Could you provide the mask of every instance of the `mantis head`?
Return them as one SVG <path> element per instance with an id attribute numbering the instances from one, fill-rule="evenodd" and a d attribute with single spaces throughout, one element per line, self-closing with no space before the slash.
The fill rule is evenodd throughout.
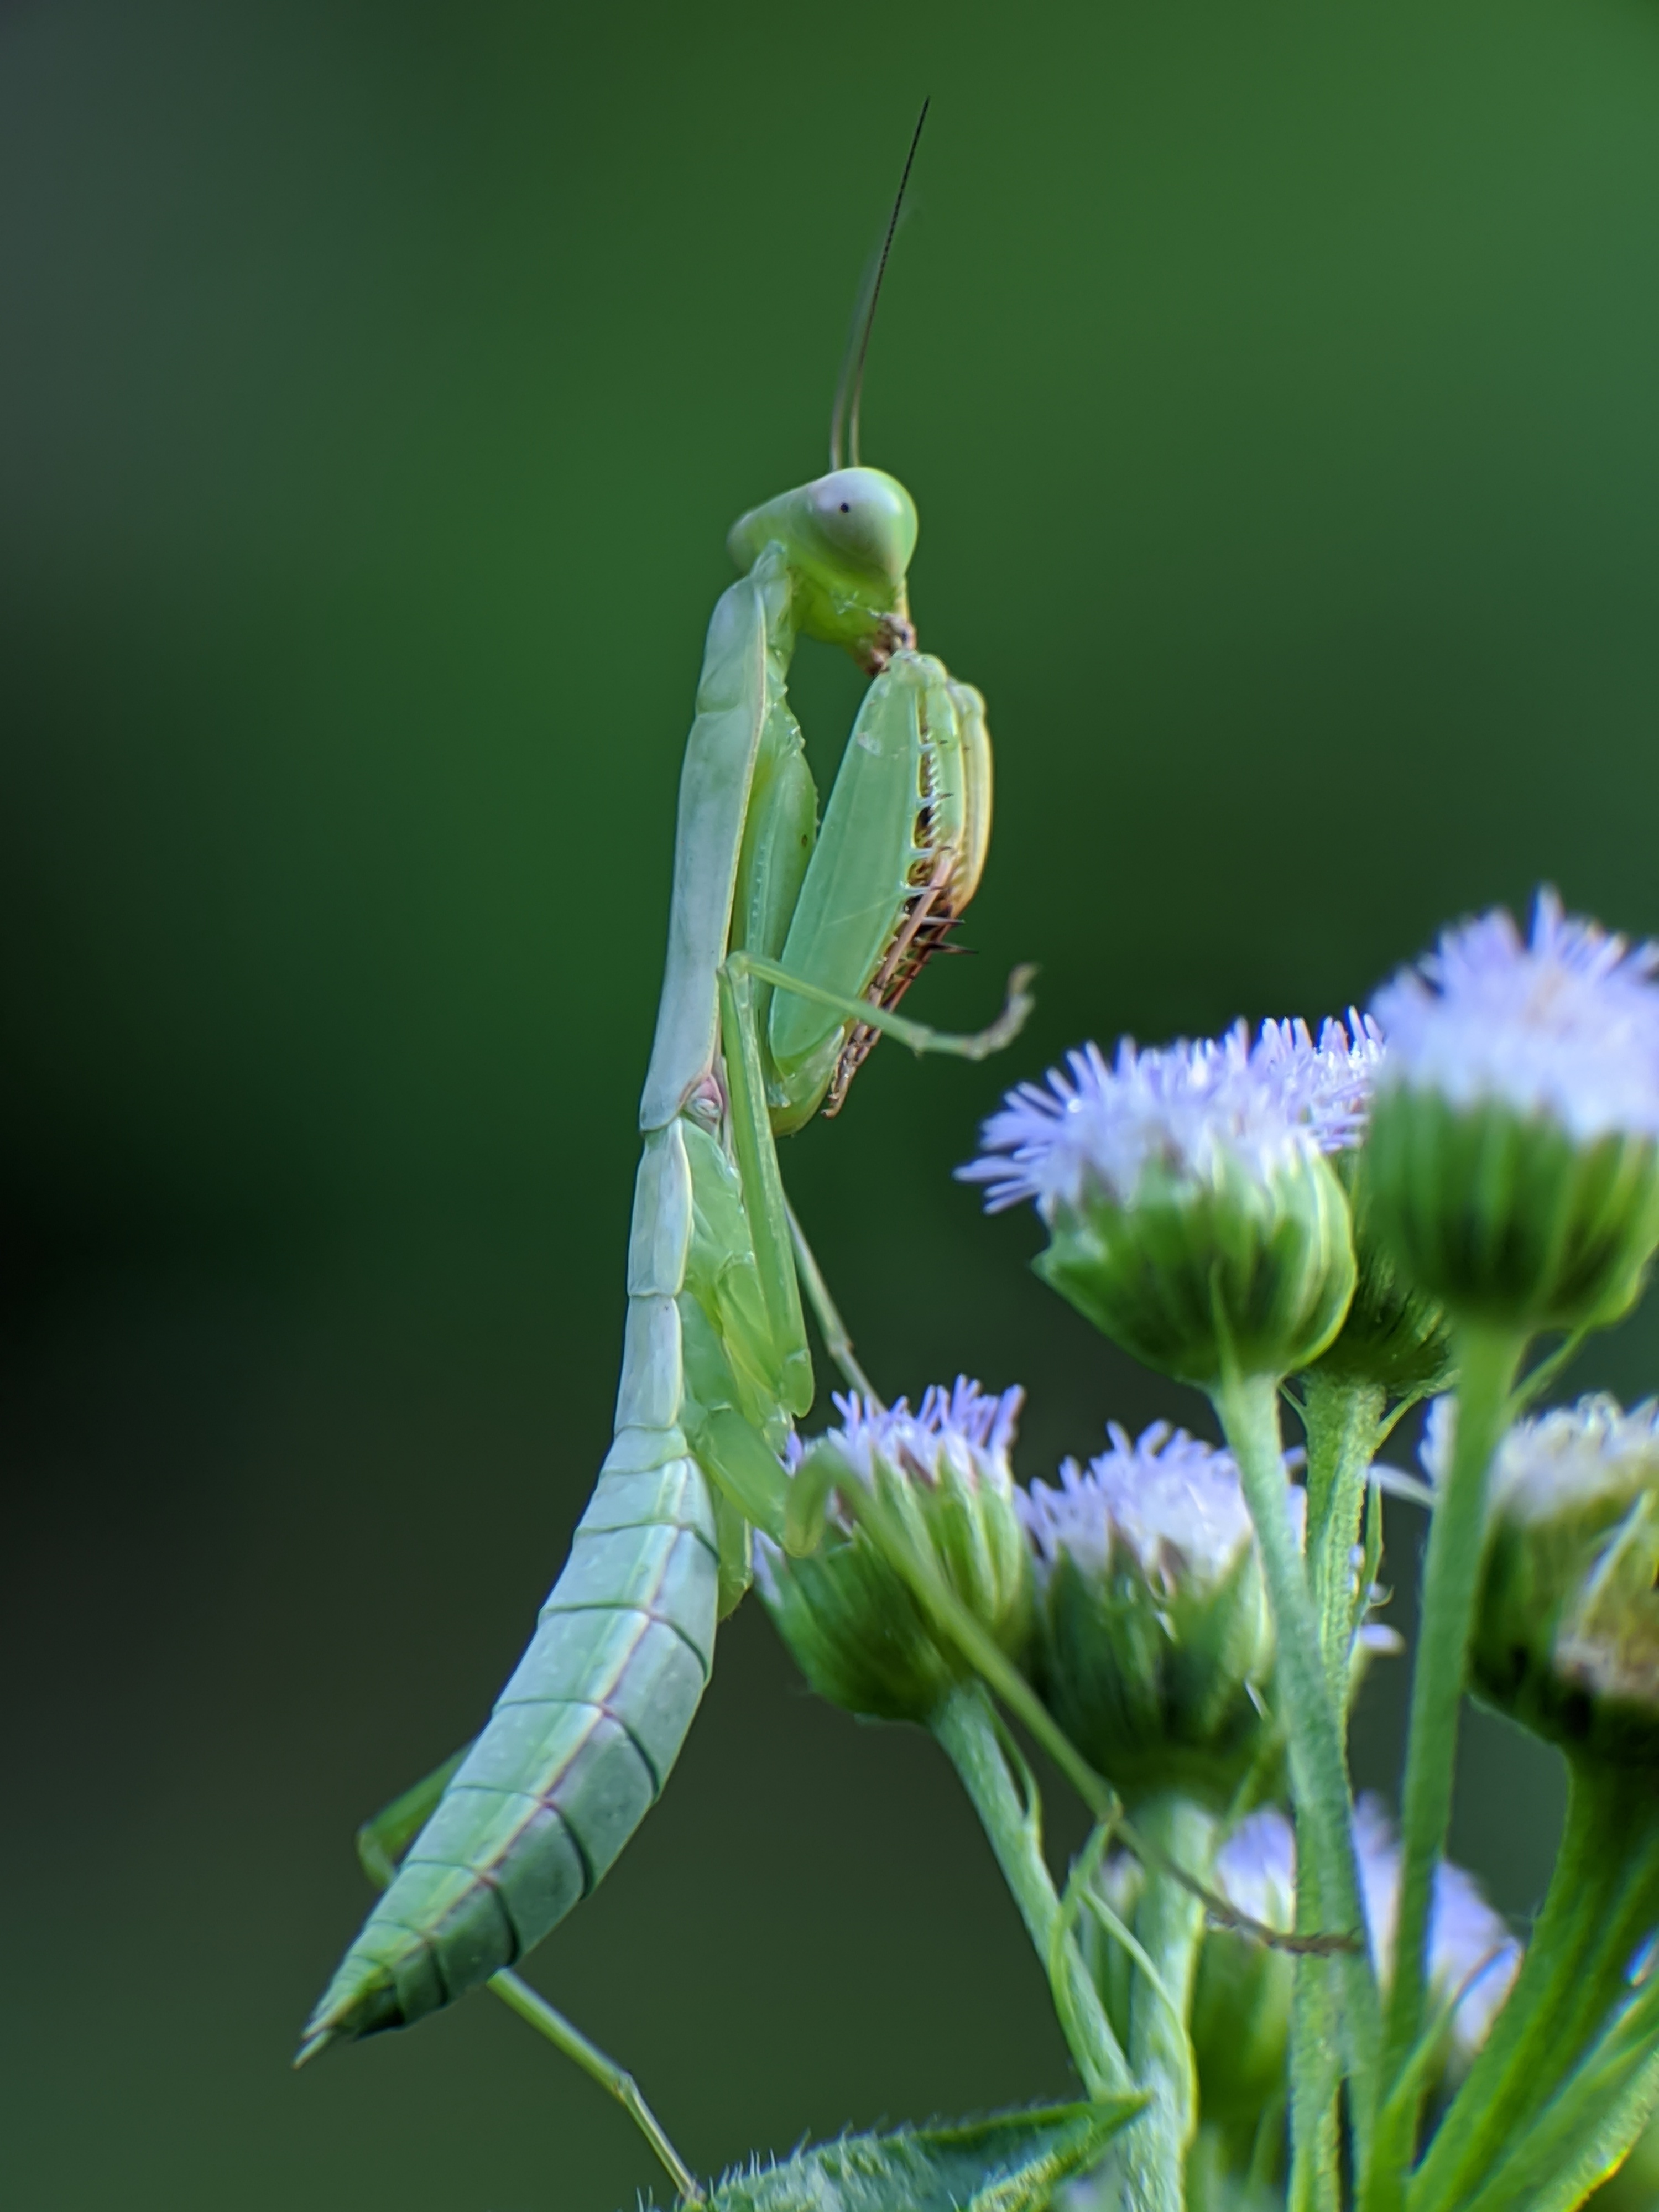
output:
<path id="1" fill-rule="evenodd" d="M 920 527 L 914 501 L 899 481 L 879 470 L 858 465 L 841 468 L 754 508 L 739 519 L 728 534 L 728 549 L 738 566 L 747 570 L 770 541 L 782 544 L 793 583 L 795 617 L 802 633 L 843 647 L 871 673 L 884 666 L 893 650 L 915 642 L 908 607 L 907 574 Z"/>
<path id="2" fill-rule="evenodd" d="M 883 278 L 930 102 L 923 100 L 880 251 L 870 271 L 855 315 L 831 414 L 830 472 L 742 515 L 728 534 L 728 549 L 739 568 L 749 569 L 769 543 L 781 543 L 792 578 L 795 623 L 805 635 L 846 647 L 869 674 L 879 673 L 896 650 L 915 645 L 908 605 L 907 574 L 920 527 L 914 501 L 896 478 L 860 464 L 859 425 L 864 368 Z"/>

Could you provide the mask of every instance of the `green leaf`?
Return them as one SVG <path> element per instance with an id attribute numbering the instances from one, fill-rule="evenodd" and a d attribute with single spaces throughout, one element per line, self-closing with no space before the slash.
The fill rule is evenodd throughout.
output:
<path id="1" fill-rule="evenodd" d="M 724 2177 L 708 2201 L 708 2212 L 1043 2212 L 1058 2185 L 1097 2165 L 1110 2141 L 1144 2106 L 1145 2098 L 1128 2098 L 1026 2110 L 959 2124 L 845 2136 L 798 2153 L 788 2160 L 735 2171 Z"/>

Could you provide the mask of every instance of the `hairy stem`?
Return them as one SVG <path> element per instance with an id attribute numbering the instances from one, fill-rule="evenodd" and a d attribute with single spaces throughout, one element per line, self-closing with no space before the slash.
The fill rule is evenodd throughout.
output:
<path id="1" fill-rule="evenodd" d="M 1356 1605 L 1353 1562 L 1364 1509 L 1366 1477 L 1378 1443 L 1387 1395 L 1381 1385 L 1328 1377 L 1316 1370 L 1304 1377 L 1301 1413 L 1308 1443 L 1305 1560 L 1330 1700 L 1340 1716 L 1346 1713 L 1349 1697 Z M 1289 2212 L 1338 2212 L 1340 2200 L 1339 2128 L 1338 1996 L 1328 1962 L 1308 1957 L 1298 1963 L 1290 2056 L 1291 2162 L 1288 2197 Z M 1325 1911 L 1312 1865 L 1297 1887 L 1297 1926 L 1304 1931 L 1321 1926 Z"/>
<path id="2" fill-rule="evenodd" d="M 1449 1828 L 1467 1653 L 1482 1556 L 1488 1470 L 1507 1417 L 1509 1394 L 1526 1344 L 1516 1331 L 1465 1322 L 1458 1329 L 1460 1379 L 1452 1463 L 1431 1519 L 1414 1668 L 1401 1815 L 1401 1869 L 1394 1961 L 1384 2037 L 1383 2084 L 1391 2118 L 1372 2149 L 1361 2200 L 1366 2212 L 1395 2212 L 1402 2204 L 1414 2148 L 1421 2089 L 1395 2097 L 1389 2094 L 1402 2083 L 1425 2022 L 1429 1927 L 1433 1881 Z"/>
<path id="3" fill-rule="evenodd" d="M 1131 1993 L 1129 2055 L 1137 2085 L 1152 2093 L 1152 2102 L 1125 2146 L 1135 2202 L 1148 2212 L 1182 2212 L 1186 2160 L 1197 2124 L 1194 2066 L 1188 2027 L 1193 1981 L 1203 1929 L 1203 1908 L 1188 1887 L 1153 1866 L 1148 1868 L 1135 1916 L 1134 1932 L 1158 1977 L 1154 1984 L 1144 1972 L 1134 1975 Z M 1139 1827 L 1166 1863 L 1177 1863 L 1207 1881 L 1214 1852 L 1216 1825 L 1212 1815 L 1190 1800 L 1170 1795 L 1151 1801 L 1139 1811 Z"/>
<path id="4" fill-rule="evenodd" d="M 1291 2030 L 1289 2074 L 1291 2160 L 1287 2197 L 1288 2212 L 1340 2212 L 1339 2106 L 1341 2072 L 1338 2043 L 1339 2003 L 1330 1961 L 1316 1956 L 1297 1960 Z M 1321 1924 L 1322 1905 L 1310 1869 L 1297 1882 L 1297 1924 L 1298 1930 Z"/>
<path id="5" fill-rule="evenodd" d="M 1042 1847 L 1040 1819 L 1036 1804 L 1024 1802 L 1008 1767 L 988 1696 L 978 1682 L 952 1691 L 932 1717 L 931 1730 L 950 1759 L 973 1805 L 1046 1972 L 1061 1907 Z M 1134 2086 L 1127 2063 L 1074 1942 L 1067 1937 L 1062 1948 L 1064 1993 L 1057 1992 L 1056 2011 L 1079 2073 L 1091 2098 L 1122 2094 Z"/>
<path id="6" fill-rule="evenodd" d="M 1360 1538 L 1367 1474 L 1377 1446 L 1387 1396 L 1382 1385 L 1326 1377 L 1315 1370 L 1304 1378 L 1303 1419 L 1308 1440 L 1306 1558 L 1322 1655 L 1339 1712 L 1346 1705 L 1354 1626 L 1353 1556 Z"/>
<path id="7" fill-rule="evenodd" d="M 1340 1712 L 1330 1691 L 1311 1593 L 1291 1523 L 1279 1430 L 1277 1381 L 1272 1376 L 1230 1376 L 1212 1391 L 1216 1410 L 1237 1464 L 1260 1545 L 1278 1646 L 1278 1679 L 1293 1785 L 1299 1865 L 1310 1872 L 1315 1896 L 1331 1924 L 1355 1936 L 1354 1948 L 1342 1954 L 1338 1972 L 1343 2048 L 1353 2093 L 1356 2133 L 1368 2142 L 1378 2038 L 1377 1999 L 1367 1949 L 1352 1842 L 1351 1803 Z"/>

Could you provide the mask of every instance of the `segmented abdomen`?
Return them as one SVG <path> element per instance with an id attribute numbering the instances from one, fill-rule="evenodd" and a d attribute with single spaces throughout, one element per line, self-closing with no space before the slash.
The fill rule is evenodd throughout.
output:
<path id="1" fill-rule="evenodd" d="M 475 1987 L 540 1941 L 601 1879 L 659 1793 L 694 1717 L 712 1665 L 718 1585 L 717 1538 L 709 1489 L 678 1426 L 683 1383 L 678 1315 L 668 1285 L 683 1275 L 691 1217 L 689 1176 L 681 1132 L 676 1125 L 648 1136 L 639 1181 L 629 1275 L 630 1300 L 616 1439 L 531 1642 L 480 1735 L 318 2005 L 307 2035 L 356 2036 L 415 2021 Z"/>

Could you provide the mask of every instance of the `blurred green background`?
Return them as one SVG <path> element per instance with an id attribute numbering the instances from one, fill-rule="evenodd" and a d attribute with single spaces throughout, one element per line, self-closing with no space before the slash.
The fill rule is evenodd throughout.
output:
<path id="1" fill-rule="evenodd" d="M 1360 996 L 1449 915 L 1548 879 L 1624 927 L 1659 930 L 1659 14 L 1633 0 L 1182 1 L 784 13 L 761 7 L 54 3 L 0 10 L 0 900 L 3 904 L 5 1954 L 0 2173 L 9 2203 L 58 2208 L 617 2207 L 654 2178 L 622 2117 L 489 2001 L 289 2076 L 295 2032 L 363 1907 L 353 1826 L 474 1728 L 525 1638 L 607 1437 L 640 1085 L 659 970 L 677 763 L 729 520 L 817 468 L 848 309 L 924 91 L 935 106 L 871 363 L 866 447 L 913 487 L 924 520 L 913 592 L 925 641 L 987 690 L 999 744 L 998 827 L 968 962 L 940 963 L 916 1001 L 941 1021 L 983 1019 L 1016 957 L 1043 965 L 1035 1030 L 1004 1066 L 969 1070 L 878 1053 L 843 1117 L 789 1147 L 791 1184 L 878 1379 L 892 1391 L 965 1370 L 1030 1386 L 1024 1471 L 1189 1401 L 1115 1359 L 1029 1277 L 1030 1218 L 987 1223 L 949 1176 L 1002 1086 L 1086 1034 L 1151 1038 Z M 544 1987 L 629 2063 L 700 2167 L 819 2130 L 1062 2091 L 1063 2055 L 1012 1911 L 930 1747 L 815 1708 L 746 1607 L 666 1800 L 599 1895 L 538 1954 Z M 1553 1761 L 1486 1723 L 1471 1729 L 1456 1841 L 1513 1913 L 1536 1899 L 1559 1809 Z M 817 653 L 799 680 L 819 762 L 833 764 L 857 679 Z M 1597 1349 L 1581 1372 L 1635 1396 L 1659 1380 L 1651 1315 Z M 1370 1693 L 1358 1765 L 1386 1785 L 1398 1746 L 1399 1670 Z M 1419 1531 L 1395 1526 L 1401 1584 Z"/>

